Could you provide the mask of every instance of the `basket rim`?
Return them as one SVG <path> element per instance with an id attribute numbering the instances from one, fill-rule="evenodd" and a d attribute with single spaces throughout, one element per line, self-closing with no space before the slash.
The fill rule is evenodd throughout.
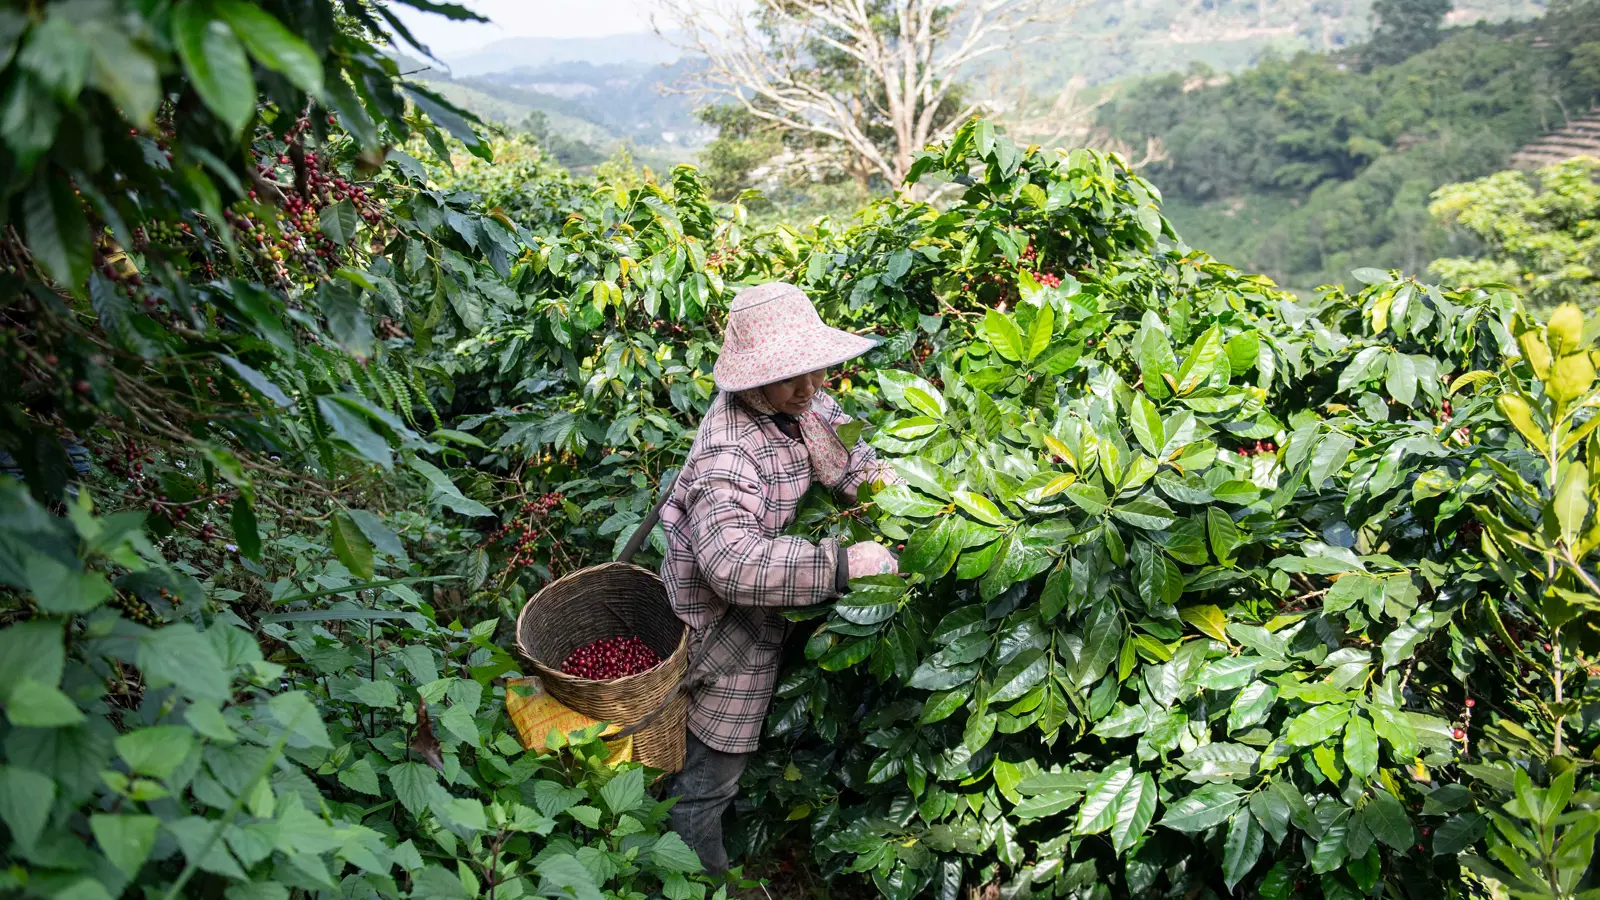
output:
<path id="1" fill-rule="evenodd" d="M 519 654 L 536 668 L 541 678 L 553 678 L 563 683 L 575 686 L 595 685 L 626 686 L 659 673 L 663 667 L 687 655 L 690 629 L 686 623 L 680 622 L 683 626 L 679 642 L 672 652 L 657 665 L 643 672 L 617 679 L 605 680 L 586 679 L 564 673 L 535 657 L 523 643 L 523 624 L 541 597 L 554 587 L 596 572 L 616 569 L 631 570 L 645 575 L 659 582 L 661 577 L 655 572 L 632 563 L 617 561 L 610 561 L 571 572 L 545 585 L 526 600 L 516 619 L 515 646 Z"/>

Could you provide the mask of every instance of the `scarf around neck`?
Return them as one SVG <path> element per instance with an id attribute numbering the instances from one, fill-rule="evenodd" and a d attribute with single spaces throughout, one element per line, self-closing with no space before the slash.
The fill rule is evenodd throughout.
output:
<path id="1" fill-rule="evenodd" d="M 767 400 L 759 388 L 737 392 L 736 397 L 746 407 L 758 413 L 774 418 L 775 422 L 794 421 L 798 426 L 801 440 L 806 448 L 815 478 L 829 488 L 837 487 L 845 476 L 849 461 L 849 451 L 844 445 L 831 425 L 814 409 L 810 409 L 798 416 L 791 416 L 777 411 Z"/>

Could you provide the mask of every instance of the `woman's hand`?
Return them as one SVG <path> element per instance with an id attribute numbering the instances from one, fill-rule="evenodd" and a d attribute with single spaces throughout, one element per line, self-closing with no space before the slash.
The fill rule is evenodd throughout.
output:
<path id="1" fill-rule="evenodd" d="M 884 546 L 874 542 L 864 542 L 852 545 L 846 549 L 849 578 L 853 579 L 880 574 L 894 574 L 898 572 L 897 560 L 893 553 Z"/>

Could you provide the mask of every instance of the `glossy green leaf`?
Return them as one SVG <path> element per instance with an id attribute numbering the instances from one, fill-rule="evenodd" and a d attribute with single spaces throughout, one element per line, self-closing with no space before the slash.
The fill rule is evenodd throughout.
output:
<path id="1" fill-rule="evenodd" d="M 1160 530 L 1171 526 L 1176 520 L 1176 515 L 1166 503 L 1152 494 L 1148 494 L 1128 501 L 1118 503 L 1110 509 L 1113 516 L 1131 525 L 1148 530 Z"/>
<path id="2" fill-rule="evenodd" d="M 937 514 L 944 508 L 944 504 L 929 498 L 904 485 L 895 485 L 873 495 L 872 501 L 886 512 L 892 515 L 916 517 L 928 517 Z"/>
<path id="3" fill-rule="evenodd" d="M 1091 515 L 1098 515 L 1105 511 L 1109 501 L 1104 491 L 1094 485 L 1080 481 L 1067 487 L 1065 494 L 1072 502 L 1085 512 Z"/>
<path id="4" fill-rule="evenodd" d="M 1204 332 L 1194 343 L 1175 377 L 1176 393 L 1183 395 L 1189 393 L 1202 382 L 1209 378 L 1217 363 L 1224 355 L 1224 346 L 1222 342 L 1220 327 L 1213 325 Z"/>
<path id="5" fill-rule="evenodd" d="M 1313 707 L 1289 720 L 1283 733 L 1286 740 L 1294 746 L 1311 746 L 1327 740 L 1340 732 L 1349 718 L 1351 711 L 1349 706 L 1342 704 L 1327 704 Z"/>
<path id="6" fill-rule="evenodd" d="M 1158 824 L 1182 832 L 1197 832 L 1228 821 L 1239 808 L 1244 796 L 1240 789 L 1231 785 L 1208 784 L 1171 803 Z"/>
<path id="7" fill-rule="evenodd" d="M 1051 658 L 1042 650 L 1032 650 L 1021 655 L 1005 666 L 994 677 L 995 688 L 990 696 L 991 702 L 1002 703 L 1017 699 L 1025 694 L 1040 682 L 1050 670 Z"/>
<path id="8" fill-rule="evenodd" d="M 1258 860 L 1264 845 L 1264 831 L 1249 811 L 1240 808 L 1229 820 L 1229 826 L 1223 845 L 1223 874 L 1225 883 L 1231 891 L 1248 874 Z"/>
<path id="9" fill-rule="evenodd" d="M 985 524 L 996 526 L 1002 526 L 1008 524 L 1009 520 L 992 501 L 980 494 L 975 494 L 968 491 L 958 490 L 953 493 L 953 499 L 957 506 Z"/>
<path id="10" fill-rule="evenodd" d="M 1015 321 L 1011 317 L 990 308 L 986 313 L 982 323 L 983 332 L 986 339 L 996 352 L 1009 361 L 1018 362 L 1024 359 L 1027 347 Z"/>
<path id="11" fill-rule="evenodd" d="M 1386 791 L 1378 790 L 1373 793 L 1370 801 L 1362 811 L 1362 820 L 1379 841 L 1393 849 L 1403 852 L 1409 851 L 1415 844 L 1415 834 L 1401 802 Z"/>
<path id="12" fill-rule="evenodd" d="M 1565 467 L 1551 503 L 1564 540 L 1572 542 L 1582 530 L 1590 509 L 1588 497 L 1589 483 L 1587 466 L 1573 462 Z"/>
<path id="13" fill-rule="evenodd" d="M 1434 831 L 1432 842 L 1432 853 L 1436 856 L 1445 856 L 1457 854 L 1473 846 L 1484 837 L 1488 829 L 1489 819 L 1482 814 L 1471 812 L 1463 812 L 1452 816 Z"/>
<path id="14" fill-rule="evenodd" d="M 1179 617 L 1186 623 L 1192 626 L 1202 633 L 1227 643 L 1228 639 L 1226 632 L 1226 618 L 1219 607 L 1208 603 L 1184 607 L 1178 610 Z"/>
<path id="15" fill-rule="evenodd" d="M 255 59 L 268 68 L 280 72 L 302 90 L 314 96 L 321 95 L 323 83 L 323 65 L 308 45 L 294 35 L 269 13 L 243 0 L 215 0 L 215 8 Z"/>
<path id="16" fill-rule="evenodd" d="M 931 462 L 920 457 L 895 460 L 896 469 L 909 485 L 942 500 L 948 500 L 959 487 L 958 483 L 946 470 Z"/>
<path id="17" fill-rule="evenodd" d="M 1152 457 L 1159 457 L 1166 440 L 1162 420 L 1153 403 L 1143 393 L 1135 392 L 1133 396 L 1133 407 L 1129 415 L 1132 430 L 1141 447 Z"/>
<path id="18" fill-rule="evenodd" d="M 1377 735 L 1370 721 L 1358 714 L 1352 716 L 1346 727 L 1343 744 L 1344 758 L 1345 765 L 1354 773 L 1364 778 L 1371 778 L 1376 770 L 1378 762 L 1378 742 Z"/>
<path id="19" fill-rule="evenodd" d="M 235 134 L 239 133 L 255 114 L 256 88 L 244 47 L 224 20 L 214 17 L 211 6 L 201 0 L 182 0 L 173 9 L 171 21 L 172 38 L 185 70 L 199 95 L 218 118 Z"/>
<path id="20" fill-rule="evenodd" d="M 1254 682 L 1244 687 L 1230 705 L 1227 725 L 1229 733 L 1234 733 L 1261 723 L 1265 720 L 1275 700 L 1276 692 L 1272 686 L 1264 682 Z"/>

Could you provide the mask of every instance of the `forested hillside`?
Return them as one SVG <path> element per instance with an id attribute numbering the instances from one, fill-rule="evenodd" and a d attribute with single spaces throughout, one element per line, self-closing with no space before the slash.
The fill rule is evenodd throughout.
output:
<path id="1" fill-rule="evenodd" d="M 1101 122 L 1115 134 L 1160 137 L 1169 156 L 1149 172 L 1164 188 L 1169 213 L 1184 236 L 1226 258 L 1267 272 L 1298 289 L 1344 278 L 1362 260 L 1414 271 L 1455 250 L 1444 227 L 1431 221 L 1427 210 L 1430 194 L 1443 184 L 1477 178 L 1505 168 L 1516 149 L 1585 110 L 1600 96 L 1600 73 L 1592 61 L 1600 40 L 1600 5 L 1591 1 L 1561 4 L 1538 22 L 1449 30 L 1437 42 L 1394 64 L 1373 64 L 1364 47 L 1271 60 L 1232 77 L 1213 78 L 1205 71 L 1161 76 L 1132 87 L 1101 111 Z"/>
<path id="2" fill-rule="evenodd" d="M 1019 47 L 1014 56 L 993 64 L 993 69 L 1039 93 L 1058 90 L 1075 76 L 1095 84 L 1186 69 L 1197 63 L 1224 72 L 1246 68 L 1272 53 L 1291 54 L 1302 50 L 1331 51 L 1363 42 L 1372 30 L 1373 0 L 1338 0 L 1329 3 L 1310 0 L 1096 0 L 1079 4 L 1059 3 L 1065 17 L 1059 38 Z M 1449 18 L 1453 24 L 1529 19 L 1542 13 L 1546 4 L 1537 0 L 1464 0 L 1455 4 Z"/>
<path id="3" fill-rule="evenodd" d="M 534 133 L 565 165 L 584 171 L 625 145 L 635 157 L 663 169 L 693 159 L 713 134 L 694 113 L 700 102 L 691 97 L 668 93 L 664 88 L 677 82 L 694 61 L 684 60 L 668 65 L 568 62 L 544 66 L 522 66 L 471 77 L 450 77 L 444 70 L 419 64 L 417 77 L 485 120 L 515 132 Z"/>

